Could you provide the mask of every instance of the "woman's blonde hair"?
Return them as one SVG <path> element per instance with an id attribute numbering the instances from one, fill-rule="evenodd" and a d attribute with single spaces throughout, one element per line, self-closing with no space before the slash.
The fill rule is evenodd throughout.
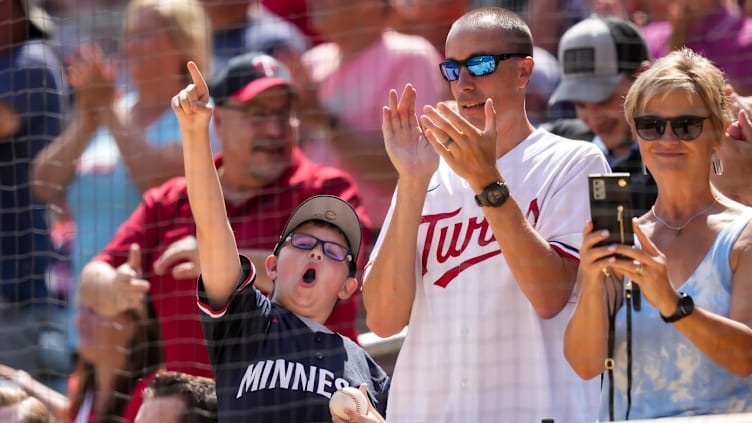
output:
<path id="1" fill-rule="evenodd" d="M 649 101 L 658 96 L 665 95 L 674 90 L 680 90 L 699 96 L 709 113 L 708 117 L 719 138 L 733 119 L 729 100 L 724 91 L 726 82 L 720 69 L 706 58 L 685 47 L 673 52 L 657 61 L 647 70 L 639 75 L 630 89 L 625 99 L 624 106 L 624 112 L 628 123 L 632 124 L 633 118 L 645 110 Z"/>
<path id="2" fill-rule="evenodd" d="M 194 61 L 203 74 L 211 74 L 212 50 L 211 46 L 212 34 L 211 25 L 203 6 L 198 0 L 130 0 L 127 9 L 126 20 L 136 18 L 138 12 L 143 9 L 150 9 L 155 11 L 164 22 L 171 40 L 185 55 L 183 62 Z M 192 82 L 189 74 L 184 66 L 183 69 L 187 84 Z"/>

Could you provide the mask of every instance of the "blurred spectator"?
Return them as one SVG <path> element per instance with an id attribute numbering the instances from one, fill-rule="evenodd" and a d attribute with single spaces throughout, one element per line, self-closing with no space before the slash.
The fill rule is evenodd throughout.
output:
<path id="1" fill-rule="evenodd" d="M 80 310 L 77 321 L 80 338 L 78 363 L 69 381 L 69 392 L 70 404 L 66 414 L 67 419 L 77 422 L 108 422 L 133 421 L 142 400 L 140 392 L 162 364 L 162 341 L 159 330 L 159 325 L 148 299 L 140 305 L 106 316 L 97 312 L 96 307 L 100 300 L 97 292 L 83 286 L 79 292 Z"/>
<path id="2" fill-rule="evenodd" d="M 78 316 L 77 323 L 81 336 L 77 366 L 68 381 L 70 393 L 67 397 L 47 388 L 24 371 L 0 365 L 0 378 L 10 381 L 22 389 L 27 394 L 43 402 L 53 415 L 61 421 L 90 422 L 121 422 L 121 417 L 127 422 L 132 422 L 140 406 L 142 398 L 140 394 L 162 364 L 162 345 L 158 324 L 151 310 L 149 302 L 126 310 L 109 317 L 97 313 L 93 308 L 98 299 L 94 290 L 84 288 L 80 292 L 81 312 Z"/>
<path id="3" fill-rule="evenodd" d="M 213 41 L 214 67 L 217 72 L 221 71 L 232 57 L 251 51 L 258 51 L 274 56 L 281 51 L 291 50 L 299 53 L 306 50 L 308 46 L 308 42 L 305 36 L 292 24 L 270 12 L 258 1 L 244 0 L 201 0 L 210 19 L 213 31 L 212 37 Z"/>
<path id="4" fill-rule="evenodd" d="M 628 17 L 628 11 L 629 3 L 634 0 L 531 0 L 527 2 L 526 19 L 530 24 L 536 45 L 545 49 L 552 54 L 557 53 L 559 40 L 562 34 L 572 26 L 583 19 L 592 14 L 617 17 L 625 19 Z M 653 0 L 659 2 L 664 0 Z"/>
<path id="5" fill-rule="evenodd" d="M 56 25 L 56 29 L 51 38 L 51 42 L 61 58 L 67 58 L 74 54 L 77 48 L 84 44 L 97 44 L 106 55 L 115 55 L 120 50 L 122 43 L 122 25 L 128 0 L 56 0 L 46 2 L 52 8 L 48 9 Z"/>
<path id="6" fill-rule="evenodd" d="M 556 54 L 559 40 L 564 32 L 573 25 L 588 16 L 591 12 L 591 5 L 589 0 L 529 0 L 527 3 L 527 9 L 524 15 L 532 31 L 535 44 L 552 54 Z"/>
<path id="7" fill-rule="evenodd" d="M 577 115 L 595 135 L 592 140 L 604 153 L 613 172 L 627 172 L 631 174 L 630 181 L 633 194 L 633 205 L 636 216 L 643 214 L 654 204 L 657 192 L 654 179 L 643 169 L 639 147 L 624 116 L 623 99 L 635 80 L 637 74 L 649 66 L 650 58 L 645 41 L 640 34 L 639 29 L 628 21 L 619 18 L 594 16 L 575 25 L 566 32 L 560 41 L 559 56 L 562 72 L 562 81 L 551 98 L 552 102 L 570 102 L 574 104 Z"/>
<path id="8" fill-rule="evenodd" d="M 32 197 L 32 186 L 29 176 L 32 159 L 60 133 L 64 111 L 64 87 L 62 67 L 47 40 L 52 28 L 51 23 L 41 10 L 23 0 L 7 0 L 0 6 L 0 363 L 31 372 L 34 376 L 51 383 L 68 371 L 63 360 L 61 368 L 48 359 L 52 358 L 48 353 L 63 353 L 64 342 L 47 343 L 62 337 L 62 326 L 56 326 L 62 309 L 50 302 L 45 277 L 51 252 L 51 246 L 45 206 Z M 51 346 L 55 351 L 47 351 Z"/>
<path id="9" fill-rule="evenodd" d="M 49 423 L 53 421 L 49 411 L 43 403 L 37 399 L 28 395 L 21 389 L 12 385 L 0 385 L 0 421 L 7 423 Z"/>
<path id="10" fill-rule="evenodd" d="M 723 171 L 721 175 L 711 174 L 711 180 L 714 186 L 730 198 L 748 206 L 752 206 L 752 186 L 749 182 L 750 172 L 752 168 L 752 121 L 752 97 L 742 97 L 735 93 L 731 87 L 727 87 L 727 93 L 729 97 L 733 115 L 737 120 L 730 125 L 720 147 L 716 151 L 717 157 L 723 165 Z"/>
<path id="11" fill-rule="evenodd" d="M 216 105 L 213 116 L 217 133 L 222 143 L 222 152 L 216 158 L 229 219 L 241 252 L 261 264 L 271 252 L 291 212 L 303 199 L 320 194 L 337 195 L 348 201 L 362 213 L 361 199 L 351 177 L 340 170 L 316 164 L 305 158 L 297 147 L 297 123 L 291 82 L 283 65 L 270 56 L 250 53 L 234 58 L 210 85 L 210 92 Z M 111 314 L 141 300 L 145 292 L 150 292 L 162 329 L 167 369 L 205 376 L 213 376 L 196 304 L 196 282 L 201 270 L 198 261 L 196 229 L 188 199 L 185 178 L 180 176 L 146 192 L 142 203 L 118 231 L 105 249 L 88 264 L 82 274 L 81 285 L 97 289 L 100 295 L 96 309 L 103 314 Z M 355 322 L 358 304 L 356 298 L 338 304 L 327 322 L 329 328 L 357 341 Z M 132 243 L 141 247 L 138 254 L 143 272 L 125 271 Z M 272 290 L 271 280 L 259 277 L 254 284 L 266 293 Z"/>
<path id="12" fill-rule="evenodd" d="M 738 4 L 739 6 L 746 16 L 752 16 L 752 1 L 748 0 L 738 0 Z"/>
<path id="13" fill-rule="evenodd" d="M 302 31 L 303 34 L 314 44 L 320 43 L 320 36 L 316 30 L 312 27 L 311 22 L 309 9 L 306 0 L 262 0 L 262 5 L 275 14 L 291 22 Z"/>
<path id="14" fill-rule="evenodd" d="M 144 399 L 135 421 L 137 423 L 217 423 L 217 402 L 216 385 L 213 379 L 176 372 L 159 372 L 143 392 Z"/>
<path id="15" fill-rule="evenodd" d="M 675 0 L 668 7 L 668 21 L 654 22 L 642 28 L 642 32 L 646 39 L 652 56 L 658 58 L 665 56 L 672 50 L 684 46 L 700 53 L 709 59 L 721 69 L 729 82 L 740 95 L 752 95 L 752 74 L 748 71 L 752 66 L 752 17 L 745 16 L 734 3 L 724 0 L 709 0 L 705 1 L 685 0 Z"/>
<path id="16" fill-rule="evenodd" d="M 396 173 L 386 154 L 380 130 L 383 104 L 390 89 L 412 82 L 417 90 L 416 106 L 420 108 L 427 104 L 434 104 L 441 99 L 445 85 L 437 71 L 440 57 L 434 47 L 422 37 L 402 34 L 387 28 L 392 18 L 388 0 L 364 0 L 357 2 L 346 0 L 318 0 L 309 3 L 314 26 L 326 41 L 306 52 L 302 57 L 302 65 L 294 58 L 287 59 L 299 86 L 303 89 L 301 113 L 304 152 L 313 160 L 339 167 L 352 173 L 362 191 L 366 210 L 376 229 L 380 226 L 386 214 L 396 181 Z"/>
<path id="17" fill-rule="evenodd" d="M 134 85 L 127 88 L 128 93 L 122 97 L 116 96 L 116 78 L 113 65 L 96 47 L 88 46 L 81 49 L 68 68 L 68 78 L 75 90 L 77 102 L 75 116 L 63 133 L 35 158 L 32 171 L 35 192 L 40 199 L 69 209 L 77 230 L 71 259 L 74 287 L 82 268 L 108 241 L 139 203 L 143 191 L 183 172 L 182 153 L 178 124 L 168 105 L 170 97 L 188 82 L 183 63 L 192 59 L 204 69 L 210 66 L 209 33 L 208 21 L 199 0 L 132 0 L 128 5 L 125 22 L 124 67 Z M 70 327 L 69 345 L 74 348 L 76 341 L 75 330 Z"/>
<path id="18" fill-rule="evenodd" d="M 397 32 L 421 36 L 429 41 L 443 57 L 446 37 L 453 22 L 469 10 L 471 0 L 394 0 L 392 3 L 394 11 L 391 25 Z"/>
<path id="19" fill-rule="evenodd" d="M 533 49 L 534 67 L 526 91 L 525 103 L 528 118 L 533 126 L 538 126 L 547 121 L 554 116 L 565 113 L 563 108 L 557 104 L 552 106 L 560 111 L 554 111 L 549 106 L 549 99 L 557 87 L 561 78 L 561 72 L 558 60 L 544 49 L 536 46 Z"/>
<path id="20" fill-rule="evenodd" d="M 626 3 L 627 12 L 633 22 L 640 27 L 649 25 L 653 22 L 667 21 L 669 19 L 668 8 L 671 0 L 628 0 Z"/>

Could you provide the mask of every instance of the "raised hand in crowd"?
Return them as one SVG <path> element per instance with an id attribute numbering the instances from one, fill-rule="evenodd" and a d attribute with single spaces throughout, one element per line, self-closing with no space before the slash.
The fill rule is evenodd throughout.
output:
<path id="1" fill-rule="evenodd" d="M 112 280 L 111 291 L 106 292 L 99 292 L 103 287 L 98 284 L 82 284 L 80 290 L 93 290 L 92 295 L 96 295 L 100 300 L 92 304 L 92 308 L 104 316 L 112 317 L 133 308 L 137 308 L 144 303 L 151 286 L 149 282 L 143 278 L 143 274 L 141 262 L 141 250 L 139 245 L 131 244 L 126 262 L 114 269 L 108 266 L 103 266 L 98 262 L 93 262 L 86 266 L 83 272 L 87 278 L 91 278 L 95 280 Z"/>
<path id="2" fill-rule="evenodd" d="M 187 65 L 192 81 L 189 85 L 178 93 L 171 101 L 172 108 L 180 123 L 181 132 L 189 132 L 193 135 L 202 135 L 207 134 L 213 111 L 213 107 L 209 101 L 209 89 L 198 67 L 193 61 L 189 61 Z M 208 141 L 208 136 L 193 136 L 187 138 L 183 136 L 182 140 L 184 148 L 210 148 Z"/>
<path id="3" fill-rule="evenodd" d="M 738 119 L 729 126 L 721 145 L 716 154 L 723 164 L 723 175 L 711 174 L 711 179 L 714 185 L 726 195 L 733 199 L 746 205 L 752 205 L 752 187 L 749 183 L 749 172 L 752 167 L 752 123 L 749 118 L 752 114 L 752 108 L 750 104 L 743 104 L 749 101 L 750 97 L 737 97 L 739 101 L 736 107 L 738 111 L 734 114 Z"/>

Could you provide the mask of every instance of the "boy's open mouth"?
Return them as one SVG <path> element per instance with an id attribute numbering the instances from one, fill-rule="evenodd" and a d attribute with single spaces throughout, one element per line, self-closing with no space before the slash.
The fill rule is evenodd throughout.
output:
<path id="1" fill-rule="evenodd" d="M 303 280 L 304 282 L 309 284 L 314 282 L 316 278 L 316 270 L 312 268 L 306 271 L 303 276 Z"/>

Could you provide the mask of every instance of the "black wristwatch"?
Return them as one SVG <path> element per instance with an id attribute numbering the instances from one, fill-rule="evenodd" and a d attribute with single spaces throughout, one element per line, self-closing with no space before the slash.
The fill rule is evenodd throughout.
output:
<path id="1" fill-rule="evenodd" d="M 496 181 L 485 187 L 482 192 L 475 196 L 475 200 L 479 207 L 500 207 L 506 202 L 510 195 L 508 187 L 504 182 Z"/>
<path id="2" fill-rule="evenodd" d="M 694 303 L 692 297 L 685 293 L 680 292 L 680 296 L 677 307 L 676 311 L 670 316 L 666 317 L 661 314 L 661 317 L 665 323 L 672 323 L 692 314 L 694 310 Z"/>

